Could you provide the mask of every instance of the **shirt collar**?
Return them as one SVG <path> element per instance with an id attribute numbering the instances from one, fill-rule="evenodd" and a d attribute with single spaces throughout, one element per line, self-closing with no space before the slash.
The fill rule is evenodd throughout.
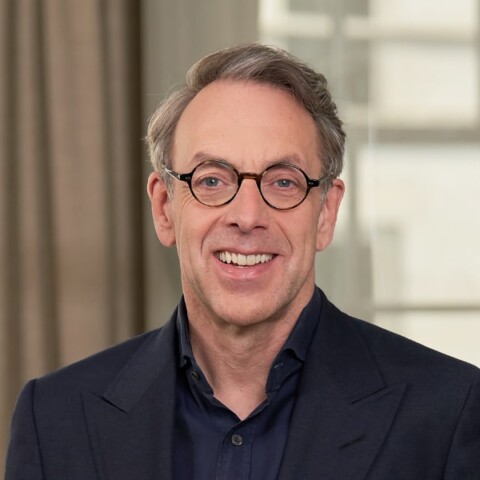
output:
<path id="1" fill-rule="evenodd" d="M 304 362 L 320 316 L 321 308 L 321 295 L 319 289 L 315 288 L 312 296 L 309 302 L 304 308 L 301 313 L 298 320 L 295 325 L 281 350 L 282 351 L 292 351 L 298 359 Z"/>
<path id="2" fill-rule="evenodd" d="M 176 326 L 177 330 L 179 345 L 179 366 L 183 367 L 188 364 L 191 364 L 193 359 L 193 354 L 190 343 L 188 331 L 187 320 L 188 319 L 184 297 L 182 297 L 177 310 Z"/>
<path id="3" fill-rule="evenodd" d="M 321 306 L 321 297 L 319 289 L 315 288 L 312 296 L 309 302 L 302 311 L 294 327 L 279 353 L 292 351 L 299 360 L 304 362 L 320 316 Z M 194 363 L 194 358 L 189 339 L 188 324 L 188 318 L 184 299 L 182 296 L 177 312 L 176 324 L 179 342 L 179 366 L 184 367 L 185 365 Z"/>

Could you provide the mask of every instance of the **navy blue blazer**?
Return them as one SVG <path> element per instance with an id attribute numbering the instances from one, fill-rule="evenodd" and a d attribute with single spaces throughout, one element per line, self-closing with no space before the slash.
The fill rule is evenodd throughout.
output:
<path id="1" fill-rule="evenodd" d="M 480 480 L 480 394 L 479 369 L 426 348 L 406 339 L 341 313 L 323 295 L 323 305 L 318 327 L 303 369 L 279 480 Z M 177 363 L 176 359 L 175 324 L 172 318 L 164 327 L 136 338 L 27 384 L 19 396 L 13 419 L 5 480 L 172 480 L 173 438 Z"/>

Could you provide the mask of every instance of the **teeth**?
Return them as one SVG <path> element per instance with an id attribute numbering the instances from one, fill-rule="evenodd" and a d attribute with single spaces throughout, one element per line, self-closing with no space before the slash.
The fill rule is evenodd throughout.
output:
<path id="1" fill-rule="evenodd" d="M 253 266 L 261 263 L 265 263 L 273 259 L 273 254 L 264 254 L 248 255 L 232 253 L 225 251 L 218 253 L 218 258 L 224 263 L 230 264 L 234 264 L 240 266 Z"/>
<path id="2" fill-rule="evenodd" d="M 247 258 L 246 256 L 242 254 L 238 254 L 237 257 L 237 261 L 238 265 L 243 266 L 245 266 L 247 263 Z"/>

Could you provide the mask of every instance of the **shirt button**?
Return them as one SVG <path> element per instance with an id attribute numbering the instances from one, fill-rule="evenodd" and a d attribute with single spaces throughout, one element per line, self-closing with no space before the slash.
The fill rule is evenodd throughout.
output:
<path id="1" fill-rule="evenodd" d="M 199 379 L 199 375 L 196 371 L 192 370 L 191 372 L 191 376 L 193 379 L 193 380 L 197 381 Z"/>
<path id="2" fill-rule="evenodd" d="M 237 446 L 241 446 L 243 442 L 243 439 L 241 435 L 237 434 L 233 434 L 231 438 L 231 441 L 233 445 Z"/>

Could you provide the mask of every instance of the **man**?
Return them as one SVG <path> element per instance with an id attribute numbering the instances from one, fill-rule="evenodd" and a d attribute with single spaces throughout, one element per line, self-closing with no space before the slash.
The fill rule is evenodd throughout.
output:
<path id="1" fill-rule="evenodd" d="M 148 140 L 154 171 L 147 182 L 156 232 L 163 245 L 177 247 L 181 270 L 183 297 L 171 320 L 161 329 L 146 334 L 28 384 L 20 395 L 14 416 L 6 479 L 134 479 L 429 480 L 480 479 L 480 405 L 479 370 L 339 312 L 314 284 L 314 256 L 330 244 L 345 184 L 340 180 L 345 135 L 323 77 L 283 51 L 255 44 L 219 51 L 201 60 L 188 72 L 187 85 L 166 99 L 150 121 Z"/>

